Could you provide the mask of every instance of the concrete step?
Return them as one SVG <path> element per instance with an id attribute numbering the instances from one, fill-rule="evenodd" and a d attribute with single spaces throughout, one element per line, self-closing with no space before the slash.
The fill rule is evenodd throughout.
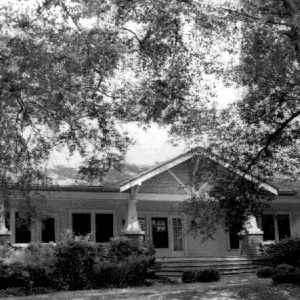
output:
<path id="1" fill-rule="evenodd" d="M 225 258 L 217 257 L 201 258 L 168 258 L 158 259 L 161 264 L 161 269 L 157 273 L 157 275 L 162 276 L 173 278 L 180 278 L 183 271 L 188 270 L 194 270 L 206 268 L 214 268 L 218 270 L 221 275 L 236 275 L 251 274 L 255 273 L 260 262 L 262 262 L 262 259 L 251 259 L 244 257 L 227 257 Z"/>
<path id="2" fill-rule="evenodd" d="M 245 256 L 219 257 L 211 257 L 207 256 L 209 257 L 165 257 L 157 258 L 157 261 L 170 262 L 182 261 L 183 262 L 195 262 L 205 261 L 203 262 L 210 261 L 220 261 L 224 262 L 225 261 L 259 261 L 263 259 L 257 258 L 250 258 Z"/>
<path id="3" fill-rule="evenodd" d="M 239 261 L 231 262 L 225 262 L 212 261 L 208 262 L 196 262 L 192 263 L 188 262 L 189 263 L 181 262 L 161 262 L 161 266 L 165 268 L 171 268 L 190 267 L 207 267 L 226 266 L 240 266 L 255 265 L 257 264 L 252 261 L 245 261 L 237 262 Z"/>
<path id="4" fill-rule="evenodd" d="M 257 267 L 252 265 L 247 265 L 249 266 L 211 266 L 211 268 L 215 268 L 216 269 L 219 271 L 228 270 L 238 270 L 257 269 Z M 200 268 L 196 267 L 192 268 L 191 267 L 175 268 L 169 268 L 165 267 L 167 268 L 162 268 L 163 271 L 172 272 L 182 272 L 186 270 L 196 270 L 203 269 L 205 268 Z"/>

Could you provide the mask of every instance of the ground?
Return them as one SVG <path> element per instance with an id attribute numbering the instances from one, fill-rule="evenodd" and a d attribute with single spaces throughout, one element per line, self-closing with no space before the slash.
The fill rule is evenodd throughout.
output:
<path id="1" fill-rule="evenodd" d="M 66 292 L 62 292 L 50 294 L 25 297 L 12 297 L 8 299 L 19 299 L 46 300 L 53 299 L 64 300 L 68 299 L 79 300 L 119 300 L 123 299 L 130 300 L 152 299 L 159 300 L 194 300 L 198 299 L 205 300 L 213 300 L 211 299 L 221 300 L 288 300 L 300 299 L 300 287 L 291 285 L 273 285 L 270 279 L 259 279 L 254 276 L 248 277 L 223 277 L 219 282 L 213 283 L 201 283 L 185 284 L 163 285 L 161 284 L 149 287 L 143 287 L 123 289 L 109 289 L 82 291 Z"/>

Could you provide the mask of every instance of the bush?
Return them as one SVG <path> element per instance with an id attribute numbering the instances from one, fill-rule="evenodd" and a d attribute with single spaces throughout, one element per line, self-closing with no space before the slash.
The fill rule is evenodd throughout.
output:
<path id="1" fill-rule="evenodd" d="M 30 279 L 29 273 L 25 270 L 23 265 L 19 263 L 14 263 L 10 265 L 6 265 L 1 263 L 0 266 L 0 289 L 3 289 L 15 287 L 27 287 L 29 284 L 29 277 Z"/>
<path id="2" fill-rule="evenodd" d="M 152 246 L 146 243 L 141 244 L 137 241 L 131 240 L 125 237 L 119 237 L 111 240 L 109 244 L 109 245 L 107 257 L 110 261 L 118 263 L 119 262 L 127 261 L 135 257 L 142 257 L 154 260 L 155 251 L 153 247 L 154 246 Z"/>
<path id="3" fill-rule="evenodd" d="M 183 272 L 182 275 L 181 280 L 182 278 L 182 282 L 187 283 L 189 283 L 194 282 L 195 278 L 195 274 L 196 272 L 192 270 L 187 270 Z"/>
<path id="4" fill-rule="evenodd" d="M 115 275 L 117 271 L 118 267 L 118 264 L 109 262 L 103 262 L 96 265 L 95 266 L 93 271 L 94 275 L 94 288 L 111 287 L 115 285 L 116 284 L 115 279 Z"/>
<path id="5" fill-rule="evenodd" d="M 273 276 L 273 269 L 272 267 L 266 266 L 267 267 L 262 267 L 257 270 L 256 274 L 258 278 L 269 278 Z"/>
<path id="6" fill-rule="evenodd" d="M 274 269 L 274 273 L 273 274 L 272 279 L 275 284 L 286 283 L 294 283 L 292 282 L 296 279 L 294 277 L 295 273 L 295 269 L 293 266 L 286 264 L 280 264 Z"/>
<path id="7" fill-rule="evenodd" d="M 112 262 L 104 262 L 99 264 L 95 266 L 94 271 L 94 288 L 109 287 L 121 287 L 136 286 L 144 284 L 148 277 L 149 261 L 142 259 L 133 259 L 130 261 L 118 263 Z"/>
<path id="8" fill-rule="evenodd" d="M 141 246 L 125 238 L 120 238 L 112 241 L 109 245 L 108 254 L 104 254 L 103 247 L 91 242 L 85 237 L 78 237 L 68 234 L 63 241 L 56 245 L 50 244 L 31 244 L 28 248 L 22 249 L 13 249 L 5 252 L 0 267 L 0 289 L 20 287 L 30 290 L 44 287 L 49 288 L 74 290 L 79 289 L 86 289 L 94 287 L 124 287 L 144 284 L 146 279 L 155 277 L 155 272 L 156 266 L 153 248 L 146 245 Z"/>
<path id="9" fill-rule="evenodd" d="M 98 258 L 97 257 L 100 253 L 98 245 L 90 242 L 83 238 L 82 239 L 78 238 L 74 239 L 68 236 L 66 239 L 56 245 L 55 252 L 56 258 L 53 277 L 54 276 L 57 287 L 61 289 L 69 289 L 73 290 L 91 288 L 93 284 L 93 274 L 92 270 L 94 269 L 95 262 Z"/>
<path id="10" fill-rule="evenodd" d="M 270 263 L 274 266 L 276 266 L 280 264 L 289 264 L 295 266 L 300 266 L 300 238 L 289 238 L 291 239 L 287 239 L 277 242 L 277 243 L 265 246 L 264 253 L 266 256 L 266 258 L 270 260 Z"/>
<path id="11" fill-rule="evenodd" d="M 148 273 L 149 261 L 147 260 L 142 259 L 138 259 L 119 264 L 117 272 L 117 279 L 119 287 L 138 286 L 143 284 L 147 278 Z"/>
<path id="12" fill-rule="evenodd" d="M 208 269 L 204 269 L 196 271 L 195 275 L 195 279 L 194 280 L 198 282 L 207 282 L 218 281 L 220 278 L 219 272 L 215 269 L 211 268 L 206 268 Z"/>

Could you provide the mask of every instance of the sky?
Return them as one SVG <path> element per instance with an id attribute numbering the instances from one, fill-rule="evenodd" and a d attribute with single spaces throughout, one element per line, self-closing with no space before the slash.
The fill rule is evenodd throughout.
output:
<path id="1" fill-rule="evenodd" d="M 168 128 L 164 128 L 160 127 L 156 124 L 152 124 L 146 131 L 142 127 L 135 123 L 130 123 L 125 126 L 125 128 L 128 132 L 130 136 L 136 140 L 135 144 L 131 146 L 126 156 L 126 162 L 131 164 L 142 165 L 147 165 L 151 166 L 159 162 L 163 162 L 173 158 L 187 150 L 187 147 L 183 141 L 175 147 L 170 142 L 170 136 L 168 133 Z M 49 163 L 49 167 L 56 165 L 64 165 L 68 167 L 78 167 L 82 161 L 80 155 L 76 154 L 70 157 L 63 151 L 54 151 L 51 156 Z M 215 100 L 218 103 L 219 107 L 224 107 L 239 97 L 238 91 L 233 88 L 224 87 L 220 83 L 217 87 L 217 96 Z"/>

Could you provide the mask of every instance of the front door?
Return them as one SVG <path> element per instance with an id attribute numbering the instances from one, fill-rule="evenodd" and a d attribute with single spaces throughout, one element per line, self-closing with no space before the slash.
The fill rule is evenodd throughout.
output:
<path id="1" fill-rule="evenodd" d="M 152 218 L 152 238 L 153 244 L 156 249 L 164 249 L 169 248 L 169 244 L 168 227 L 168 218 Z"/>

